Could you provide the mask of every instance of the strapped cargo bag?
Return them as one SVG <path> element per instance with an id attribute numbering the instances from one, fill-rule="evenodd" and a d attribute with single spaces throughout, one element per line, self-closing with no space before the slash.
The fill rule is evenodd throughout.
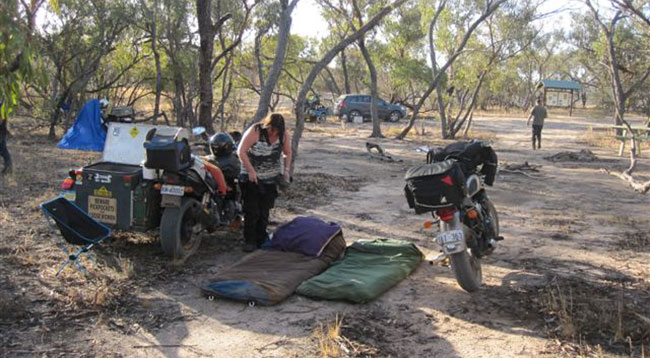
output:
<path id="1" fill-rule="evenodd" d="M 405 179 L 407 183 L 405 187 L 405 194 L 410 207 L 415 209 L 418 214 L 432 211 L 443 208 L 460 207 L 466 192 L 465 187 L 465 177 L 460 167 L 459 163 L 455 160 L 446 160 L 444 161 L 410 168 L 405 175 Z"/>
<path id="2" fill-rule="evenodd" d="M 144 145 L 146 152 L 145 168 L 165 170 L 175 172 L 188 168 L 191 164 L 191 149 L 188 141 L 185 138 L 178 140 L 180 129 L 175 136 L 164 136 L 156 134 L 156 129 L 152 129 L 147 135 Z"/>

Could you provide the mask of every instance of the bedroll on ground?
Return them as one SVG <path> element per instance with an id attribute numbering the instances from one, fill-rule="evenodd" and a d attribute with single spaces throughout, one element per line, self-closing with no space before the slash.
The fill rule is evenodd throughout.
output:
<path id="1" fill-rule="evenodd" d="M 328 269 L 321 274 L 305 281 L 295 290 L 299 294 L 313 298 L 333 300 L 344 300 L 361 303 L 369 301 L 377 297 L 407 277 L 417 267 L 424 257 L 421 251 L 413 244 L 405 241 L 386 239 L 379 239 L 372 241 L 359 241 L 347 248 L 344 259 L 336 262 Z"/>

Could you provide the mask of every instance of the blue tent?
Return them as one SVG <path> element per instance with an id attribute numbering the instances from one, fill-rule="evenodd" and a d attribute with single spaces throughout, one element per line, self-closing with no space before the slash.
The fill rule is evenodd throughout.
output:
<path id="1" fill-rule="evenodd" d="M 73 126 L 67 132 L 57 145 L 57 148 L 68 149 L 73 149 L 91 151 L 103 151 L 106 136 L 106 132 L 103 127 L 101 122 L 100 103 L 98 99 L 94 99 L 87 102 L 79 113 Z"/>

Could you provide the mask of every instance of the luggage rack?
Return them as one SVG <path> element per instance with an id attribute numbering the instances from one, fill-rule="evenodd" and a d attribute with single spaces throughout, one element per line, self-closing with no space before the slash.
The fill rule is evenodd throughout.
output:
<path id="1" fill-rule="evenodd" d="M 54 223 L 60 232 L 62 239 L 59 238 L 57 244 L 64 251 L 68 258 L 61 266 L 57 272 L 56 277 L 60 274 L 67 265 L 72 263 L 85 275 L 86 271 L 79 261 L 82 255 L 87 254 L 89 259 L 94 262 L 93 256 L 89 252 L 92 248 L 101 243 L 110 237 L 111 232 L 110 228 L 90 216 L 80 208 L 63 197 L 59 197 L 41 204 L 40 207 L 54 232 Z M 64 242 L 80 248 L 72 254 L 71 254 Z"/>

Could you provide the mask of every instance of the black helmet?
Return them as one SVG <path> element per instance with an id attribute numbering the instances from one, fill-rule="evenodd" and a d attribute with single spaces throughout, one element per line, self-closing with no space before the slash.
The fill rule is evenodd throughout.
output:
<path id="1" fill-rule="evenodd" d="M 209 140 L 210 150 L 212 154 L 217 157 L 222 156 L 228 155 L 233 152 L 234 146 L 234 142 L 232 137 L 227 133 L 222 132 L 213 135 Z"/>

